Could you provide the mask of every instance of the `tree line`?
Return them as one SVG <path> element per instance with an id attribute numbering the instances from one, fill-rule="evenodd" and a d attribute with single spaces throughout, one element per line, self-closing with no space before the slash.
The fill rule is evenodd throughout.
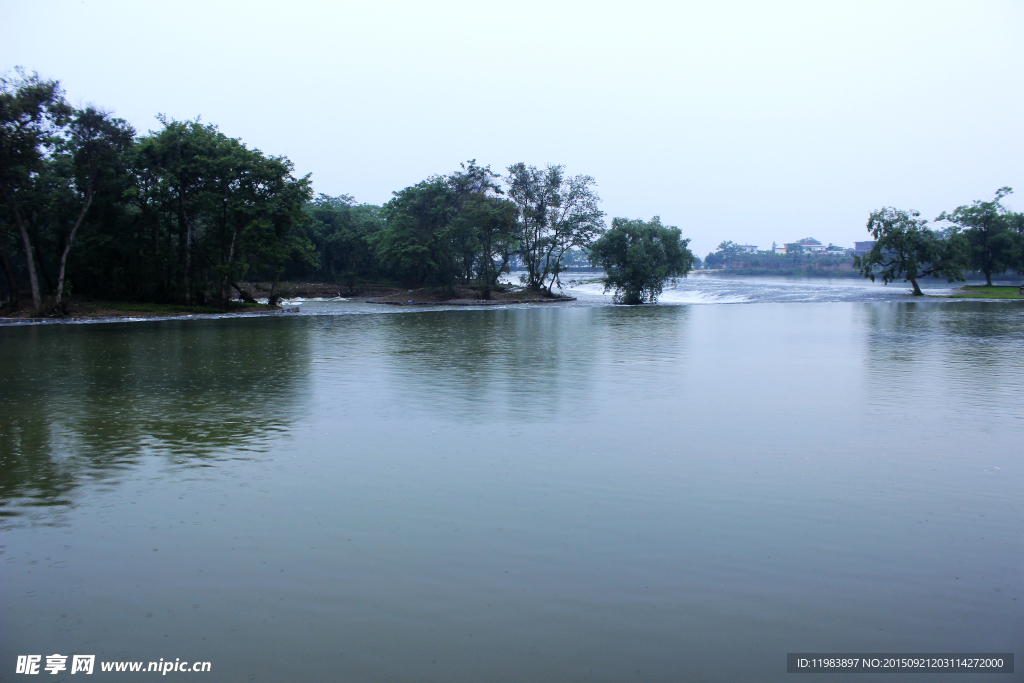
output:
<path id="1" fill-rule="evenodd" d="M 1000 201 L 1013 192 L 1010 187 L 997 189 L 992 200 L 978 200 L 941 214 L 935 220 L 938 228 L 931 228 L 918 212 L 885 207 L 870 213 L 866 228 L 876 243 L 868 253 L 852 257 L 834 256 L 809 260 L 800 243 L 787 244 L 786 254 L 747 254 L 735 243 L 725 240 L 703 261 L 706 267 L 715 268 L 726 267 L 771 270 L 804 266 L 804 273 L 823 272 L 850 264 L 856 273 L 870 279 L 881 278 L 886 284 L 900 279 L 910 283 L 915 295 L 922 295 L 918 281 L 927 277 L 944 278 L 951 282 L 965 280 L 967 274 L 976 273 L 984 277 L 989 287 L 994 277 L 1006 273 L 1024 274 L 1024 213 L 1011 212 Z"/>
<path id="2" fill-rule="evenodd" d="M 33 310 L 63 309 L 72 290 L 89 295 L 141 301 L 195 303 L 230 299 L 230 290 L 239 278 L 253 271 L 275 282 L 290 265 L 315 265 L 317 256 L 304 230 L 307 204 L 312 193 L 309 177 L 296 178 L 288 158 L 269 156 L 221 133 L 215 125 L 159 117 L 160 130 L 139 136 L 127 122 L 91 105 L 80 109 L 68 104 L 58 83 L 19 71 L 15 77 L 4 77 L 0 85 L 0 268 L 3 272 L 1 294 L 8 307 L 17 308 L 23 287 L 30 293 Z"/>
<path id="3" fill-rule="evenodd" d="M 966 272 L 982 273 L 988 286 L 992 286 L 992 277 L 1008 272 L 1024 273 L 1024 213 L 1011 212 L 999 201 L 1013 191 L 1010 187 L 1004 187 L 997 190 L 992 201 L 978 200 L 948 212 L 942 212 L 934 221 L 946 224 L 938 229 L 930 228 L 919 212 L 884 207 L 870 214 L 866 229 L 876 241 L 869 253 L 854 258 L 854 267 L 873 281 L 877 276 L 887 283 L 901 279 L 911 284 L 914 295 L 923 295 L 917 280 L 929 277 L 946 278 L 949 282 L 964 281 Z"/>
<path id="4" fill-rule="evenodd" d="M 76 108 L 67 103 L 59 82 L 19 71 L 0 80 L 0 299 L 6 308 L 17 309 L 25 292 L 35 312 L 65 311 L 70 293 L 100 298 L 189 305 L 228 304 L 236 295 L 249 296 L 242 281 L 269 281 L 271 304 L 281 279 L 308 279 L 346 284 L 381 282 L 415 288 L 473 286 L 486 298 L 513 264 L 521 268 L 523 285 L 549 294 L 568 265 L 592 259 L 591 248 L 607 230 L 593 177 L 567 174 L 563 165 L 513 164 L 503 176 L 471 160 L 451 174 L 433 176 L 397 192 L 382 207 L 357 203 L 351 196 L 314 194 L 309 174 L 299 177 L 287 157 L 266 155 L 199 119 L 180 121 L 159 114 L 159 129 L 140 135 L 126 122 L 95 106 Z M 667 237 L 656 218 L 646 233 L 647 240 Z M 646 283 L 635 290 L 651 301 L 656 289 Z M 687 244 L 683 242 L 667 247 L 674 259 Z M 679 272 L 685 258 L 664 271 Z"/>

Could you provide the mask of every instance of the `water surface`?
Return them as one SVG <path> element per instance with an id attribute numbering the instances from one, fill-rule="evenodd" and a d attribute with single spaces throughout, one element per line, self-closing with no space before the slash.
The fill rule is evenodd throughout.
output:
<path id="1" fill-rule="evenodd" d="M 829 292 L 803 302 L 741 283 L 722 295 L 755 300 L 744 305 L 606 306 L 596 293 L 569 305 L 450 310 L 395 309 L 369 315 L 365 304 L 319 302 L 292 317 L 0 328 L 0 551 L 0 680 L 12 680 L 17 654 L 93 653 L 101 660 L 209 659 L 217 681 L 566 681 L 782 681 L 786 652 L 1024 652 L 1022 503 L 1024 424 L 1024 309 L 1015 302 L 914 301 L 864 286 L 860 298 Z M 927 681 L 974 680 L 970 675 L 932 675 Z"/>

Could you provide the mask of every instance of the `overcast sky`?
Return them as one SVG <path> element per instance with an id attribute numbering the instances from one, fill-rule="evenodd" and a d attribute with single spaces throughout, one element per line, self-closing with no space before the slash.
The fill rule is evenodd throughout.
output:
<path id="1" fill-rule="evenodd" d="M 595 176 L 608 216 L 651 217 L 679 226 L 702 258 L 724 239 L 766 247 L 808 236 L 846 246 L 865 238 L 868 212 L 885 205 L 920 210 L 927 219 L 1010 185 L 1019 191 L 1003 203 L 1024 210 L 1024 2 L 661 2 L 427 2 L 204 1 L 0 0 L 0 71 L 20 65 L 62 82 L 72 102 L 101 105 L 144 132 L 157 127 L 157 112 L 181 119 L 197 117 L 269 154 L 289 156 L 299 174 L 311 173 L 317 192 L 354 195 L 359 202 L 382 204 L 395 191 L 472 158 L 499 171 L 516 162 L 565 164 L 568 172 Z"/>

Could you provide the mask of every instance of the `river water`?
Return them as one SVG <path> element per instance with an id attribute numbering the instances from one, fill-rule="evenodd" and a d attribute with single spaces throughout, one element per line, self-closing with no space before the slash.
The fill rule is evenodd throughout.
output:
<path id="1" fill-rule="evenodd" d="M 789 652 L 1024 652 L 1024 307 L 1018 302 L 910 300 L 905 289 L 850 282 L 727 280 L 697 277 L 665 290 L 662 306 L 615 307 L 595 284 L 575 284 L 576 303 L 493 308 L 381 307 L 353 301 L 305 302 L 299 316 L 0 328 L 0 680 L 14 680 L 17 655 L 94 654 L 97 661 L 210 661 L 212 673 L 169 676 L 223 681 L 783 681 Z M 905 681 L 1022 680 L 1019 674 L 902 675 Z M 152 680 L 156 674 L 101 673 L 96 680 Z M 823 674 L 807 680 L 848 680 Z"/>

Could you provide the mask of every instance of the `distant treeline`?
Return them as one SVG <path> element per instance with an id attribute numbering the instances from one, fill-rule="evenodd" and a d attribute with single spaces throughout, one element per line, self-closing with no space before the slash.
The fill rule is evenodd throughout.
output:
<path id="1" fill-rule="evenodd" d="M 297 177 L 288 158 L 267 155 L 199 120 L 179 121 L 160 115 L 161 129 L 139 136 L 128 123 L 94 107 L 78 108 L 68 105 L 58 82 L 20 71 L 0 84 L 0 302 L 15 309 L 29 295 L 35 311 L 64 307 L 70 293 L 113 299 L 191 304 L 230 301 L 242 281 L 271 281 L 271 300 L 281 279 L 331 281 L 353 286 L 369 280 L 411 287 L 472 285 L 487 293 L 514 264 L 523 270 L 524 285 L 549 291 L 565 268 L 586 261 L 588 246 L 606 229 L 593 177 L 566 174 L 563 166 L 514 164 L 502 176 L 472 160 L 450 175 L 433 176 L 397 192 L 383 207 L 356 203 L 351 196 L 314 195 L 309 176 Z"/>
<path id="2" fill-rule="evenodd" d="M 763 251 L 752 253 L 745 252 L 732 242 L 727 241 L 721 243 L 716 251 L 708 254 L 702 263 L 706 269 L 727 269 L 738 272 L 753 273 L 765 271 L 786 275 L 811 275 L 844 271 L 853 272 L 853 255 L 813 254 L 801 250 L 798 245 L 792 245 L 786 254 Z"/>
<path id="3" fill-rule="evenodd" d="M 951 281 L 964 280 L 969 274 L 983 277 L 990 286 L 993 277 L 1006 273 L 1024 274 L 1024 214 L 1007 210 L 999 201 L 1012 192 L 1010 187 L 998 189 L 992 201 L 979 200 L 939 215 L 934 221 L 942 227 L 933 229 L 915 212 L 886 207 L 870 214 L 867 229 L 875 243 L 870 251 L 855 256 L 851 251 L 837 255 L 832 247 L 826 253 L 810 253 L 798 243 L 787 244 L 785 254 L 762 251 L 750 254 L 732 241 L 724 241 L 703 260 L 705 268 L 726 268 L 737 274 L 770 274 L 839 277 L 851 275 L 880 278 L 887 282 L 904 278 L 919 292 L 916 280 L 928 276 L 944 278 Z"/>

